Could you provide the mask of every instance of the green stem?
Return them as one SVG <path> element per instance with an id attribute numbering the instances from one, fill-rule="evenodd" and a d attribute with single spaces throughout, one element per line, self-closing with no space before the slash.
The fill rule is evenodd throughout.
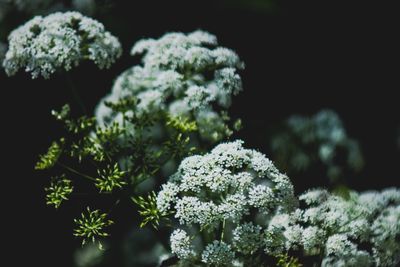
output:
<path id="1" fill-rule="evenodd" d="M 111 207 L 108 212 L 108 214 L 110 214 L 116 206 L 120 203 L 121 199 L 120 198 L 116 200 L 116 201 Z"/>
<path id="2" fill-rule="evenodd" d="M 124 143 L 124 147 L 127 147 L 128 145 L 128 139 L 126 127 L 126 112 L 124 112 L 123 115 L 123 129 Z M 124 166 L 126 172 L 128 169 L 128 162 L 126 161 L 124 161 Z"/>
<path id="3" fill-rule="evenodd" d="M 57 164 L 71 172 L 72 172 L 83 177 L 92 181 L 96 181 L 96 179 L 95 178 L 88 175 L 82 173 L 62 163 L 58 162 L 57 163 Z"/>
<path id="4" fill-rule="evenodd" d="M 220 241 L 223 241 L 224 237 L 225 228 L 226 224 L 226 220 L 224 218 L 222 225 L 221 236 Z"/>
<path id="5" fill-rule="evenodd" d="M 76 87 L 73 82 L 71 77 L 70 74 L 66 73 L 66 80 L 69 87 L 72 93 L 73 97 L 78 105 L 79 105 L 82 111 L 86 116 L 87 112 L 87 111 L 85 106 L 79 94 L 76 89 Z"/>

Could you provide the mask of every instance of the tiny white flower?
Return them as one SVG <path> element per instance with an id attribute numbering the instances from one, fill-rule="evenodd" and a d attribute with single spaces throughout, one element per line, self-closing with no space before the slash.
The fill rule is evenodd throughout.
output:
<path id="1" fill-rule="evenodd" d="M 37 16 L 13 31 L 9 36 L 9 47 L 4 59 L 3 66 L 9 76 L 14 75 L 20 69 L 24 68 L 26 72 L 31 72 L 32 78 L 37 78 L 40 74 L 45 78 L 49 78 L 51 74 L 60 69 L 63 69 L 67 71 L 76 66 L 83 60 L 87 59 L 91 60 L 101 68 L 107 68 L 111 66 L 122 53 L 121 46 L 118 39 L 105 30 L 103 24 L 90 18 L 84 16 L 77 12 L 56 12 L 45 17 Z"/>
<path id="2" fill-rule="evenodd" d="M 240 225 L 233 230 L 232 235 L 233 235 L 232 242 L 233 246 L 237 251 L 242 253 L 246 255 L 252 254 L 258 250 L 262 246 L 263 242 L 262 228 L 258 225 L 254 225 L 252 222 Z"/>
<path id="3" fill-rule="evenodd" d="M 171 248 L 171 252 L 177 255 L 178 258 L 184 260 L 192 258 L 196 256 L 196 252 L 195 252 L 192 244 L 191 243 L 190 237 L 184 230 L 180 229 L 175 229 L 177 230 L 174 230 L 170 237 Z"/>
<path id="4" fill-rule="evenodd" d="M 231 265 L 235 257 L 235 253 L 232 251 L 231 246 L 221 241 L 214 240 L 213 243 L 208 244 L 204 250 L 202 254 L 202 262 L 208 264 L 206 265 L 221 266 Z"/>

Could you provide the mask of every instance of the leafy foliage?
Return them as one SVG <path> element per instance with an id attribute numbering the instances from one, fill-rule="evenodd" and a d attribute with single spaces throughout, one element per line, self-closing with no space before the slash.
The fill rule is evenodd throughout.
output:
<path id="1" fill-rule="evenodd" d="M 297 258 L 290 256 L 286 254 L 282 254 L 277 257 L 277 267 L 301 267 L 303 266 L 299 261 Z"/>
<path id="2" fill-rule="evenodd" d="M 195 131 L 198 129 L 195 121 L 190 121 L 189 118 L 185 117 L 175 116 L 168 116 L 168 118 L 166 124 L 166 125 L 171 127 L 175 129 L 181 133 L 187 133 Z"/>

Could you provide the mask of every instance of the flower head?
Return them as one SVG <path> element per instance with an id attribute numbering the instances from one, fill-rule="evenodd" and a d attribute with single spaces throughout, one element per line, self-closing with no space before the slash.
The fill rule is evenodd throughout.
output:
<path id="1" fill-rule="evenodd" d="M 50 186 L 45 188 L 46 193 L 47 191 L 46 198 L 46 204 L 55 206 L 55 208 L 58 208 L 64 200 L 68 200 L 69 195 L 72 193 L 73 189 L 72 182 L 63 175 L 64 176 L 58 177 L 54 177 L 52 178 Z"/>
<path id="2" fill-rule="evenodd" d="M 191 243 L 190 237 L 188 235 L 184 230 L 180 229 L 176 229 L 171 235 L 170 237 L 171 247 L 171 252 L 175 254 L 181 259 L 185 260 L 195 256 L 196 254 Z"/>
<path id="3" fill-rule="evenodd" d="M 31 72 L 32 78 L 37 78 L 40 74 L 45 78 L 49 78 L 56 70 L 63 69 L 67 71 L 76 66 L 83 60 L 87 59 L 92 61 L 101 68 L 108 68 L 122 53 L 121 46 L 117 38 L 111 35 L 100 22 L 84 16 L 77 12 L 57 12 L 44 17 L 37 16 L 13 31 L 9 36 L 9 48 L 6 54 L 3 62 L 3 66 L 8 75 L 14 75 L 20 69 L 25 69 L 26 72 Z"/>
<path id="4" fill-rule="evenodd" d="M 400 262 L 400 246 L 396 239 L 400 234 L 400 190 L 391 188 L 379 192 L 371 191 L 362 193 L 350 192 L 348 199 L 329 193 L 325 190 L 317 189 L 311 190 L 298 197 L 305 207 L 289 214 L 278 214 L 273 217 L 265 234 L 266 253 L 272 254 L 276 251 L 283 252 L 302 249 L 306 255 L 323 257 L 322 266 L 394 266 Z M 366 251 L 365 247 L 371 248 Z"/>
<path id="5" fill-rule="evenodd" d="M 82 213 L 80 218 L 74 219 L 76 226 L 74 230 L 74 236 L 82 238 L 82 245 L 83 245 L 89 242 L 95 243 L 98 240 L 99 248 L 102 249 L 102 243 L 97 239 L 105 237 L 110 235 L 104 229 L 114 223 L 112 221 L 107 219 L 107 214 L 103 213 L 99 210 L 92 211 L 88 206 L 85 212 L 86 213 Z"/>
<path id="6" fill-rule="evenodd" d="M 132 55 L 142 55 L 142 65 L 134 66 L 124 72 L 116 79 L 110 95 L 106 96 L 97 108 L 96 116 L 100 124 L 106 121 L 112 121 L 117 119 L 118 115 L 110 109 L 105 109 L 103 103 L 107 101 L 116 101 L 127 97 L 134 96 L 138 98 L 138 104 L 132 107 L 132 111 L 141 114 L 151 112 L 166 112 L 173 116 L 191 119 L 197 123 L 201 137 L 207 140 L 218 141 L 232 133 L 226 124 L 226 116 L 216 110 L 225 110 L 230 106 L 232 96 L 238 94 L 242 89 L 241 79 L 237 71 L 243 68 L 243 64 L 235 52 L 229 49 L 217 47 L 218 43 L 215 36 L 203 31 L 197 31 L 189 34 L 177 33 L 168 33 L 158 39 L 148 39 L 137 42 L 132 49 Z"/>
<path id="7" fill-rule="evenodd" d="M 264 243 L 263 232 L 263 226 L 268 225 L 268 220 L 264 221 L 262 225 L 255 224 L 252 215 L 257 214 L 270 216 L 279 211 L 291 211 L 296 204 L 293 189 L 288 177 L 277 170 L 271 161 L 259 152 L 243 147 L 243 141 L 237 140 L 232 142 L 219 144 L 209 153 L 202 155 L 196 155 L 185 158 L 180 164 L 176 173 L 171 176 L 169 182 L 162 186 L 162 190 L 158 193 L 157 202 L 158 209 L 165 213 L 174 213 L 180 225 L 189 228 L 192 232 L 201 231 L 221 235 L 221 241 L 216 241 L 204 244 L 205 248 L 200 260 L 209 265 L 229 265 L 232 261 L 235 254 L 250 255 L 262 248 Z M 225 235 L 233 238 L 224 240 Z"/>
<path id="8" fill-rule="evenodd" d="M 343 124 L 339 116 L 333 110 L 322 110 L 313 116 L 308 117 L 296 115 L 289 118 L 285 123 L 285 129 L 281 131 L 273 137 L 271 145 L 277 160 L 278 166 L 286 166 L 288 173 L 299 173 L 310 169 L 320 164 L 326 167 L 326 173 L 330 180 L 334 182 L 346 173 L 344 171 L 358 171 L 362 169 L 363 165 L 363 159 L 360 147 L 356 141 L 348 137 Z M 345 157 L 345 164 L 340 163 L 342 155 Z"/>
<path id="9" fill-rule="evenodd" d="M 232 233 L 233 235 L 233 245 L 236 250 L 246 255 L 252 254 L 256 251 L 262 246 L 263 242 L 262 227 L 258 225 L 255 225 L 251 222 L 245 223 L 235 228 Z"/>
<path id="10" fill-rule="evenodd" d="M 273 212 L 277 208 L 284 203 L 294 204 L 293 188 L 288 178 L 284 175 L 279 173 L 270 161 L 260 159 L 262 154 L 243 148 L 241 140 L 228 143 L 223 143 L 217 146 L 208 154 L 201 156 L 191 156 L 182 161 L 177 171 L 159 193 L 158 198 L 159 209 L 163 211 L 167 208 L 176 211 L 175 217 L 179 219 L 182 224 L 197 224 L 201 226 L 226 219 L 238 221 L 252 208 Z M 209 193 L 214 193 L 216 197 L 204 198 Z M 260 161 L 267 165 L 261 168 Z"/>
<path id="11" fill-rule="evenodd" d="M 218 266 L 226 266 L 232 264 L 233 259 L 234 261 L 235 254 L 232 250 L 230 245 L 227 244 L 221 241 L 214 240 L 213 242 L 208 245 L 207 245 L 202 254 L 202 262 L 206 263 L 207 265 Z"/>

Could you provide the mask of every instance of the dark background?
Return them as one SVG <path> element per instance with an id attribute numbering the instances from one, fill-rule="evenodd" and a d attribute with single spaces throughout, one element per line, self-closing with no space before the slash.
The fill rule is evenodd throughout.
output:
<path id="1" fill-rule="evenodd" d="M 352 187 L 358 190 L 377 189 L 389 186 L 400 186 L 399 175 L 400 153 L 396 143 L 400 121 L 399 97 L 395 95 L 399 87 L 398 77 L 399 63 L 395 9 L 383 2 L 323 1 L 275 1 L 273 5 L 260 1 L 115 1 L 113 6 L 96 16 L 112 33 L 120 38 L 124 48 L 124 56 L 108 71 L 100 71 L 92 64 L 83 64 L 70 73 L 88 109 L 92 110 L 100 98 L 109 91 L 115 76 L 139 60 L 129 56 L 129 51 L 134 42 L 144 37 L 158 37 L 168 31 L 180 31 L 187 32 L 200 29 L 216 34 L 221 44 L 237 51 L 246 64 L 246 68 L 242 73 L 244 90 L 234 101 L 231 113 L 234 117 L 241 117 L 244 122 L 244 129 L 236 136 L 245 140 L 248 147 L 258 148 L 268 155 L 268 142 L 267 137 L 270 127 L 293 113 L 312 114 L 323 108 L 332 108 L 340 115 L 350 136 L 360 141 L 366 160 L 366 167 L 356 180 L 351 181 Z M 1 266 L 72 266 L 72 252 L 80 243 L 72 237 L 72 219 L 81 208 L 74 201 L 57 211 L 45 205 L 43 187 L 49 182 L 45 175 L 32 171 L 38 154 L 44 152 L 52 140 L 60 135 L 62 128 L 50 117 L 50 110 L 74 101 L 62 75 L 56 75 L 50 80 L 31 80 L 29 74 L 21 73 L 9 79 L 1 72 L 0 79 L 2 119 L 1 134 L 2 198 L 1 221 L 6 224 L 1 228 L 6 238 L 1 238 L 3 254 L 10 257 L 11 262 Z M 122 225 L 114 228 L 113 236 L 120 237 L 137 215 L 133 212 L 125 217 Z"/>

